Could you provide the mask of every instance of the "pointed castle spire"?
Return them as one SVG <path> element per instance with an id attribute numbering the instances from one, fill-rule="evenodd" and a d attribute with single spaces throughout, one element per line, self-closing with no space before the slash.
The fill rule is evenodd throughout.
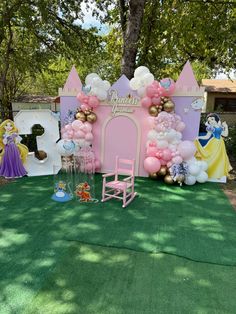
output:
<path id="1" fill-rule="evenodd" d="M 82 84 L 76 69 L 74 65 L 73 65 L 71 70 L 69 74 L 65 84 L 64 87 L 59 89 L 59 96 L 68 95 L 68 96 L 71 95 L 71 96 L 76 95 L 82 90 Z"/>

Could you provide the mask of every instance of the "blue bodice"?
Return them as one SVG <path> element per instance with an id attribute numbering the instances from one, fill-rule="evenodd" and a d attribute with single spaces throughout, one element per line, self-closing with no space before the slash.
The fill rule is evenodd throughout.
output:
<path id="1" fill-rule="evenodd" d="M 221 134 L 223 130 L 222 127 L 214 127 L 213 134 L 212 132 L 213 136 L 217 139 L 220 139 L 221 138 Z"/>

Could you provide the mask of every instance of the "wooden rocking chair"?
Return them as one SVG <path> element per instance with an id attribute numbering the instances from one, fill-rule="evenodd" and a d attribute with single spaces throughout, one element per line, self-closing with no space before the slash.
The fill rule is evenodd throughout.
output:
<path id="1" fill-rule="evenodd" d="M 135 160 L 120 159 L 119 157 L 116 157 L 116 163 L 115 172 L 106 174 L 103 175 L 102 201 L 102 203 L 112 198 L 120 199 L 124 201 L 122 207 L 126 207 L 134 198 L 138 194 L 134 190 L 134 184 Z M 107 181 L 107 179 L 113 177 L 111 181 Z M 122 176 L 122 178 L 119 177 Z"/>

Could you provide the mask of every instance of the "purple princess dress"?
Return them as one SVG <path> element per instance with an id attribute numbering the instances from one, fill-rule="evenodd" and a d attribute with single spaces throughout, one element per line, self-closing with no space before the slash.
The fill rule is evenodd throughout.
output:
<path id="1" fill-rule="evenodd" d="M 16 144 L 15 145 L 15 140 L 18 136 L 18 134 L 14 133 L 13 134 L 7 135 L 5 133 L 4 137 L 5 143 L 6 143 L 4 149 L 4 154 L 1 161 L 0 166 L 0 176 L 2 176 L 6 178 L 13 178 L 25 176 L 27 173 L 24 167 L 21 159 L 19 150 Z"/>

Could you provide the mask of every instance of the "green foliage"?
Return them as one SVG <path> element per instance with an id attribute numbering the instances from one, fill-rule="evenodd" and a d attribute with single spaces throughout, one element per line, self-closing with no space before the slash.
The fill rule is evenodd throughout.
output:
<path id="1" fill-rule="evenodd" d="M 230 159 L 233 161 L 236 161 L 236 123 L 233 125 L 229 126 L 229 136 L 225 139 L 226 149 Z"/>

